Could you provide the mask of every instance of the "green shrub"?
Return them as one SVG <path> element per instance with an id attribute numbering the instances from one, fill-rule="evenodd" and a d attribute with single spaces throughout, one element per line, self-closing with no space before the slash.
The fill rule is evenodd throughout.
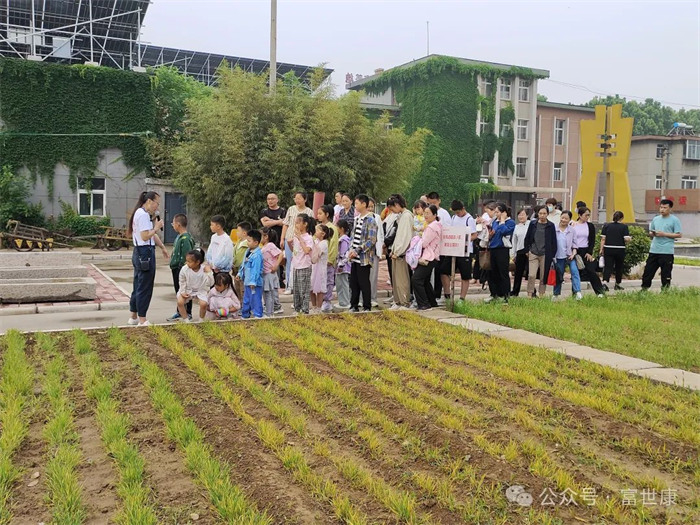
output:
<path id="1" fill-rule="evenodd" d="M 647 234 L 646 230 L 638 226 L 629 226 L 631 241 L 627 244 L 624 265 L 624 273 L 628 274 L 633 267 L 646 260 L 650 247 L 651 241 Z M 596 242 L 594 254 L 598 254 L 600 249 L 600 242 L 601 228 L 597 228 L 596 235 Z"/>
<path id="2" fill-rule="evenodd" d="M 96 235 L 104 232 L 101 226 L 111 226 L 111 220 L 109 216 L 102 217 L 90 216 L 80 216 L 72 206 L 64 201 L 60 201 L 61 209 L 61 214 L 49 225 L 52 231 L 71 236 L 83 236 Z"/>
<path id="3" fill-rule="evenodd" d="M 45 221 L 41 204 L 30 204 L 27 201 L 31 194 L 30 183 L 24 176 L 14 174 L 8 166 L 3 166 L 0 170 L 0 231 L 4 231 L 6 227 L 8 220 L 17 220 L 23 223 L 35 226 L 44 227 Z"/>

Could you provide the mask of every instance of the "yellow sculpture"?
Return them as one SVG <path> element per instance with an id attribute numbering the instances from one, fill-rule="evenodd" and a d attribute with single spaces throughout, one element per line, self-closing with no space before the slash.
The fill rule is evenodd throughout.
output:
<path id="1" fill-rule="evenodd" d="M 614 211 L 622 211 L 626 222 L 634 222 L 635 218 L 628 176 L 628 164 L 634 118 L 622 118 L 622 104 L 608 106 L 599 105 L 595 107 L 595 119 L 581 121 L 581 149 L 582 171 L 574 201 L 584 201 L 592 208 L 594 204 L 596 184 L 599 174 L 605 174 L 606 185 L 605 194 L 607 219 L 611 220 Z"/>

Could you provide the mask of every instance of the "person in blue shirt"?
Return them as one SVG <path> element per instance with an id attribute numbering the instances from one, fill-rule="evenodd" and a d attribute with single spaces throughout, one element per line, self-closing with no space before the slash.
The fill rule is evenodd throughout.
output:
<path id="1" fill-rule="evenodd" d="M 262 300 L 263 292 L 263 257 L 262 252 L 259 246 L 262 238 L 261 232 L 257 230 L 250 230 L 247 234 L 248 249 L 246 250 L 243 263 L 240 268 L 236 279 L 243 282 L 244 286 L 244 291 L 243 304 L 241 312 L 242 318 L 247 319 L 252 315 L 257 318 L 263 318 L 263 304 Z"/>
<path id="2" fill-rule="evenodd" d="M 512 237 L 515 227 L 515 221 L 510 217 L 511 213 L 506 203 L 498 202 L 496 206 L 494 216 L 489 227 L 490 240 L 489 245 L 491 267 L 488 280 L 490 295 L 484 302 L 490 302 L 496 299 L 501 299 L 507 303 L 510 292 L 509 264 L 510 260 L 509 254 L 512 243 Z"/>
<path id="3" fill-rule="evenodd" d="M 661 268 L 661 281 L 662 289 L 670 288 L 674 257 L 674 239 L 682 237 L 680 219 L 670 213 L 674 202 L 668 199 L 661 199 L 659 210 L 660 214 L 653 218 L 649 227 L 649 235 L 652 239 L 651 245 L 642 278 L 642 291 L 650 288 L 654 277 L 658 269 Z"/>

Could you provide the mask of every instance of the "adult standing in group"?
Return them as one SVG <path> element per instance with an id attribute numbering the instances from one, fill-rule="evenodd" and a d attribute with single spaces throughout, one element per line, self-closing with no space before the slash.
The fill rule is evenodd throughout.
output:
<path id="1" fill-rule="evenodd" d="M 293 244 L 295 232 L 295 224 L 297 216 L 301 214 L 305 214 L 313 218 L 313 212 L 306 204 L 306 194 L 300 190 L 294 193 L 294 206 L 292 206 L 286 211 L 281 233 L 281 238 L 284 239 L 284 246 L 286 262 L 286 286 L 284 295 L 292 295 L 293 279 L 293 265 L 292 261 L 293 251 Z"/>
<path id="2" fill-rule="evenodd" d="M 661 268 L 661 283 L 662 289 L 670 288 L 674 258 L 674 239 L 681 237 L 681 224 L 678 218 L 670 213 L 673 206 L 673 201 L 666 199 L 660 201 L 659 214 L 650 222 L 649 233 L 652 240 L 642 279 L 642 291 L 650 288 L 654 277 L 658 269 Z"/>
<path id="3" fill-rule="evenodd" d="M 143 191 L 140 196 L 129 220 L 128 233 L 132 235 L 133 246 L 132 263 L 134 269 L 133 284 L 133 289 L 130 300 L 130 314 L 129 325 L 148 326 L 147 313 L 152 297 L 156 270 L 155 247 L 159 246 L 163 255 L 167 259 L 169 255 L 157 233 L 163 226 L 163 221 L 158 217 L 151 219 L 157 212 L 160 201 L 160 195 L 153 191 L 147 192 Z"/>
<path id="4" fill-rule="evenodd" d="M 383 253 L 384 234 L 382 226 L 382 221 L 380 215 L 375 212 L 376 201 L 370 197 L 370 200 L 368 208 L 369 213 L 372 214 L 377 225 L 377 239 L 375 247 L 375 253 L 373 257 L 373 261 L 370 273 L 371 295 L 372 307 L 379 307 L 377 300 L 378 284 L 379 266 Z"/>
<path id="5" fill-rule="evenodd" d="M 332 302 L 333 289 L 335 285 L 335 278 L 339 244 L 339 238 L 337 226 L 333 223 L 334 215 L 334 207 L 328 204 L 318 208 L 317 213 L 317 218 L 319 223 L 326 226 L 333 232 L 327 240 L 328 246 L 327 275 L 326 279 L 327 285 L 327 289 L 322 302 L 321 312 L 332 312 Z"/>
<path id="6" fill-rule="evenodd" d="M 595 226 L 589 222 L 591 213 L 589 208 L 585 207 L 580 207 L 577 211 L 579 216 L 578 219 L 572 228 L 574 232 L 573 244 L 574 256 L 580 256 L 583 268 L 579 265 L 581 280 L 588 280 L 593 288 L 595 294 L 599 297 L 604 297 L 604 289 L 600 280 L 596 272 L 597 259 L 593 257 L 593 253 L 595 242 Z"/>
<path id="7" fill-rule="evenodd" d="M 467 232 L 464 257 L 455 257 L 455 270 L 459 271 L 461 280 L 460 293 L 460 298 L 465 299 L 469 286 L 472 270 L 472 260 L 473 242 L 476 238 L 476 221 L 466 210 L 464 204 L 458 200 L 453 200 L 451 204 L 451 209 L 455 215 L 445 220 L 440 219 L 441 227 L 450 226 L 457 226 L 466 228 Z M 452 260 L 453 258 L 449 256 L 440 256 L 440 266 L 442 286 L 445 291 L 445 296 L 449 297 L 451 288 Z"/>
<path id="8" fill-rule="evenodd" d="M 347 192 L 343 191 L 337 191 L 334 196 L 335 200 L 335 204 L 333 208 L 334 210 L 334 216 L 333 223 L 336 224 L 339 219 L 340 212 L 343 207 L 342 202 L 342 197 Z"/>
<path id="9" fill-rule="evenodd" d="M 438 207 L 435 205 L 430 205 L 424 210 L 424 214 L 426 221 L 426 226 L 422 238 L 422 252 L 412 278 L 413 287 L 416 299 L 418 310 L 426 310 L 438 306 L 433 290 L 430 277 L 432 272 L 437 270 L 439 274 L 440 258 L 440 245 L 442 233 L 442 225 L 438 215 Z"/>
<path id="10" fill-rule="evenodd" d="M 438 192 L 432 191 L 427 194 L 427 201 L 429 205 L 435 205 L 437 210 L 437 215 L 442 225 L 448 224 L 450 220 L 450 215 L 448 211 L 441 207 L 441 200 Z M 442 294 L 443 290 L 441 273 L 439 265 L 436 265 L 433 272 L 434 293 L 438 304 L 444 304 L 444 299 L 442 299 Z"/>
<path id="11" fill-rule="evenodd" d="M 547 208 L 541 208 L 538 213 L 538 217 L 537 221 L 530 221 L 524 244 L 528 254 L 528 277 L 527 292 L 529 297 L 536 297 L 535 290 L 535 281 L 538 270 L 540 278 L 539 287 L 539 296 L 542 297 L 545 293 L 548 274 L 554 260 L 557 250 L 557 238 L 555 225 L 549 220 Z"/>
<path id="12" fill-rule="evenodd" d="M 528 265 L 528 256 L 525 247 L 525 240 L 530 223 L 526 209 L 520 209 L 517 215 L 517 221 L 512 238 L 512 246 L 510 252 L 510 256 L 515 265 L 514 278 L 511 294 L 512 297 L 517 297 L 520 292 L 523 277 L 526 273 Z"/>
<path id="13" fill-rule="evenodd" d="M 358 194 L 355 199 L 355 208 L 359 214 L 355 219 L 351 246 L 348 256 L 351 263 L 350 286 L 351 290 L 351 312 L 358 312 L 360 295 L 362 295 L 363 311 L 371 311 L 371 291 L 370 274 L 372 262 L 372 255 L 375 249 L 377 234 L 377 225 L 372 214 L 368 212 L 369 198 L 366 194 Z"/>
<path id="14" fill-rule="evenodd" d="M 510 293 L 509 258 L 510 245 L 506 246 L 504 239 L 511 240 L 515 227 L 515 222 L 510 216 L 510 212 L 506 204 L 500 202 L 495 204 L 495 213 L 488 229 L 489 233 L 490 269 L 488 275 L 488 280 L 490 295 L 484 302 L 490 302 L 496 299 L 503 299 L 507 304 Z"/>
<path id="15" fill-rule="evenodd" d="M 262 226 L 273 229 L 277 236 L 277 247 L 283 249 L 283 242 L 282 231 L 284 223 L 284 219 L 286 212 L 285 208 L 279 206 L 279 197 L 274 193 L 269 193 L 266 198 L 267 204 L 267 208 L 261 210 L 259 216 Z M 280 278 L 280 286 L 285 288 L 285 276 L 284 267 L 280 266 L 278 270 Z"/>
<path id="16" fill-rule="evenodd" d="M 623 290 L 621 283 L 623 275 L 624 265 L 624 261 L 626 253 L 626 245 L 631 239 L 628 225 L 619 222 L 625 217 L 622 211 L 616 211 L 613 215 L 613 222 L 604 225 L 601 232 L 600 247 L 600 255 L 604 257 L 603 287 L 607 292 L 609 289 L 609 282 L 613 269 L 615 274 L 615 290 Z"/>
<path id="17" fill-rule="evenodd" d="M 354 223 L 356 214 L 352 199 L 348 193 L 344 193 L 341 198 L 341 208 L 337 216 L 337 220 L 347 220 L 350 229 L 349 233 L 354 231 Z"/>
<path id="18" fill-rule="evenodd" d="M 394 194 L 387 201 L 387 206 L 396 217 L 395 222 L 396 227 L 391 251 L 392 271 L 392 286 L 393 304 L 392 309 L 406 309 L 410 306 L 411 280 L 408 264 L 405 259 L 405 254 L 409 247 L 414 234 L 413 214 L 406 207 L 405 198 L 399 194 Z"/>
<path id="19" fill-rule="evenodd" d="M 556 227 L 557 245 L 557 251 L 555 257 L 555 264 L 557 268 L 557 281 L 553 291 L 553 300 L 557 300 L 560 295 L 566 266 L 568 265 L 570 271 L 572 287 L 572 292 L 577 301 L 582 299 L 580 278 L 578 268 L 574 260 L 573 249 L 573 231 L 569 226 L 571 220 L 573 215 L 571 211 L 563 211 L 561 215 L 560 224 Z"/>
<path id="20" fill-rule="evenodd" d="M 545 205 L 548 214 L 547 219 L 554 224 L 555 228 L 559 225 L 561 217 L 562 211 L 557 207 L 558 203 L 557 198 L 549 198 L 545 201 Z"/>

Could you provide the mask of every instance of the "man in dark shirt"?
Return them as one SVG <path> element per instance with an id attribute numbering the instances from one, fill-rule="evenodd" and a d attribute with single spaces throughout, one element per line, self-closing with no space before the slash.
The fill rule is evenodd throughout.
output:
<path id="1" fill-rule="evenodd" d="M 260 212 L 260 221 L 263 227 L 271 227 L 277 234 L 278 239 L 277 246 L 281 247 L 281 236 L 283 223 L 283 219 L 286 213 L 285 208 L 279 206 L 279 199 L 277 195 L 273 193 L 267 194 L 267 201 L 268 207 L 264 209 Z"/>

